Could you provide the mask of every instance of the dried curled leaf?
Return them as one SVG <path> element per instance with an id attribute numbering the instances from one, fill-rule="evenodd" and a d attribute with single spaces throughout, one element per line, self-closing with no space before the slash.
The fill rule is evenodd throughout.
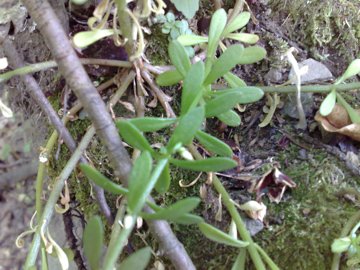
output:
<path id="1" fill-rule="evenodd" d="M 332 124 L 334 122 L 330 122 L 328 118 L 326 117 L 321 116 L 319 112 L 317 112 L 314 119 L 321 124 L 322 128 L 326 131 L 332 133 L 336 133 L 344 135 L 349 137 L 353 139 L 353 140 L 360 141 L 360 124 L 349 124 L 344 126 L 340 128 L 338 128 Z"/>
<path id="2" fill-rule="evenodd" d="M 254 220 L 259 219 L 262 223 L 265 216 L 267 211 L 267 207 L 261 201 L 260 203 L 256 201 L 251 200 L 239 206 L 239 208 L 246 212 L 247 215 Z"/>

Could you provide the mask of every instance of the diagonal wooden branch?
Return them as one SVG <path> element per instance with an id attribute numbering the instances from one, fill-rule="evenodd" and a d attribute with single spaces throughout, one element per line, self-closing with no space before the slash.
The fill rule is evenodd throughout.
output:
<path id="1" fill-rule="evenodd" d="M 131 170 L 131 162 L 127 152 L 123 146 L 115 126 L 101 98 L 86 73 L 70 43 L 67 36 L 63 30 L 60 23 L 49 4 L 46 0 L 22 0 L 27 8 L 29 13 L 37 24 L 38 28 L 43 35 L 59 67 L 60 72 L 65 78 L 68 84 L 76 94 L 94 124 L 96 131 L 106 148 L 116 174 L 124 184 Z M 173 233 L 168 223 L 164 221 L 156 221 L 149 224 L 152 232 L 166 252 L 172 262 L 176 269 L 191 270 L 195 268 L 189 256 L 182 245 Z M 151 211 L 149 208 L 145 210 Z"/>
<path id="2" fill-rule="evenodd" d="M 23 2 L 28 9 L 29 13 L 37 24 L 38 28 L 43 35 L 51 51 L 53 56 L 58 64 L 59 70 L 66 80 L 68 84 L 83 105 L 85 110 L 88 114 L 94 125 L 97 133 L 108 151 L 109 157 L 116 171 L 116 175 L 123 181 L 126 179 L 131 169 L 131 162 L 119 136 L 116 128 L 99 93 L 96 90 L 84 69 L 70 43 L 58 19 L 47 1 L 25 0 Z"/>

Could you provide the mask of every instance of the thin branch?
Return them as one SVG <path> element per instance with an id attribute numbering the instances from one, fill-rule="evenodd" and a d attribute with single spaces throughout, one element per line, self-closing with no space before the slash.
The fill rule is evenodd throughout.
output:
<path id="1" fill-rule="evenodd" d="M 83 153 L 86 149 L 92 138 L 95 133 L 94 127 L 91 127 L 84 136 L 77 149 L 76 149 L 57 179 L 55 183 L 45 206 L 39 222 L 37 223 L 40 225 L 37 230 L 34 236 L 33 241 L 28 254 L 25 264 L 24 269 L 29 269 L 35 263 L 40 245 L 40 233 L 41 227 L 46 228 L 50 221 L 54 211 L 54 207 L 64 186 L 65 181 L 67 180 L 75 168 Z"/>
<path id="2" fill-rule="evenodd" d="M 168 117 L 176 117 L 176 116 L 173 110 L 168 101 L 169 97 L 164 94 L 162 90 L 160 90 L 156 84 L 154 82 L 151 76 L 147 70 L 141 70 L 141 74 L 155 94 L 164 108 Z"/>
<path id="3" fill-rule="evenodd" d="M 15 76 L 20 75 L 25 75 L 31 73 L 33 73 L 51 68 L 57 67 L 57 65 L 56 61 L 46 61 L 44 62 L 43 62 L 32 64 L 25 66 L 24 64 L 20 67 L 14 70 L 9 71 L 2 74 L 0 74 L 0 83 L 5 82 Z M 107 66 L 118 67 L 131 68 L 132 64 L 131 63 L 127 61 L 113 60 L 104 59 L 90 58 L 80 58 L 79 61 L 84 65 L 102 65 Z"/>
<path id="4" fill-rule="evenodd" d="M 28 75 L 23 75 L 21 78 L 25 85 L 28 91 L 37 103 L 49 118 L 52 123 L 60 136 L 64 141 L 67 146 L 71 152 L 74 152 L 76 148 L 76 143 L 67 129 L 54 110 L 36 81 L 32 76 Z M 21 68 L 24 64 L 11 41 L 7 39 L 3 43 L 3 48 L 6 55 L 11 65 L 16 68 Z M 95 187 L 95 192 L 97 200 L 102 211 L 106 218 L 110 221 L 112 220 L 110 209 L 107 203 L 104 195 L 104 191 L 100 187 Z M 41 201 L 40 196 L 42 189 L 43 175 L 45 167 L 40 164 L 39 168 L 39 172 L 37 176 L 37 186 L 36 207 L 39 217 L 42 211 L 41 212 L 42 205 Z M 87 163 L 86 159 L 82 157 L 80 162 Z M 51 142 L 51 143 L 55 143 L 57 135 Z"/>
<path id="5" fill-rule="evenodd" d="M 51 218 L 56 200 L 49 200 L 57 195 L 57 199 L 61 191 L 60 186 L 64 187 L 64 181 L 70 176 L 69 169 L 74 165 L 70 161 L 74 158 L 75 161 L 79 150 L 84 151 L 87 147 L 95 133 L 93 125 L 86 133 L 78 147 L 57 179 L 58 179 L 52 192 L 51 193 L 39 222 L 39 224 L 43 224 L 43 228 L 47 227 Z M 26 265 L 30 265 L 34 264 L 40 246 L 38 238 L 39 238 L 38 232 L 36 232 L 26 261 Z M 121 96 L 125 91 L 135 76 L 134 72 L 130 72 L 127 77 L 124 81 L 123 85 L 119 88 L 116 95 L 111 99 L 110 103 L 116 103 Z M 56 141 L 56 134 L 53 133 L 51 137 L 53 141 Z M 45 222 L 45 224 L 42 223 Z"/>

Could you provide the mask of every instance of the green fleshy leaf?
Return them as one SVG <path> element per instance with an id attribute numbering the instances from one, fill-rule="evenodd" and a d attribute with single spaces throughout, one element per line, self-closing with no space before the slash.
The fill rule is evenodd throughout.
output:
<path id="1" fill-rule="evenodd" d="M 129 184 L 128 205 L 129 211 L 135 214 L 139 212 L 145 203 L 148 196 L 149 185 L 152 184 L 149 180 L 152 167 L 152 160 L 151 156 L 149 152 L 145 151 L 138 157 L 134 163 L 129 179 Z"/>
<path id="2" fill-rule="evenodd" d="M 233 45 L 226 49 L 224 53 L 215 61 L 212 67 L 210 72 L 205 80 L 204 85 L 206 85 L 210 84 L 214 82 L 219 78 L 228 72 L 238 64 L 238 60 L 241 59 L 241 56 L 244 50 L 243 46 L 239 44 L 235 45 Z"/>
<path id="3" fill-rule="evenodd" d="M 360 59 L 356 59 L 352 61 L 344 73 L 335 83 L 335 84 L 339 84 L 348 79 L 360 73 Z"/>
<path id="4" fill-rule="evenodd" d="M 206 37 L 201 36 L 192 34 L 185 34 L 187 35 L 182 35 L 177 38 L 178 41 L 184 46 L 191 46 L 199 44 L 208 42 L 208 38 Z"/>
<path id="5" fill-rule="evenodd" d="M 121 120 L 116 122 L 116 125 L 122 138 L 130 145 L 135 148 L 140 149 L 138 150 L 144 151 L 146 150 L 150 152 L 154 152 L 150 145 L 146 138 L 145 138 L 141 132 L 141 131 L 128 121 Z"/>
<path id="6" fill-rule="evenodd" d="M 201 160 L 192 160 L 194 161 L 184 160 L 172 159 L 171 158 L 170 163 L 181 168 L 188 169 L 195 171 L 214 172 L 227 170 L 233 168 L 237 166 L 237 163 L 233 160 L 229 158 L 217 157 L 211 157 L 213 158 L 209 158 Z"/>
<path id="7" fill-rule="evenodd" d="M 202 85 L 204 78 L 204 74 L 205 70 L 203 62 L 199 61 L 191 67 L 189 71 L 184 80 L 183 85 L 181 101 L 181 115 L 183 115 L 198 104 L 199 101 L 202 96 Z"/>
<path id="8" fill-rule="evenodd" d="M 232 270 L 236 270 L 245 269 L 246 265 L 246 256 L 247 250 L 245 249 L 240 249 L 240 251 L 231 269 Z"/>
<path id="9" fill-rule="evenodd" d="M 97 170 L 89 165 L 87 164 L 80 164 L 79 166 L 81 170 L 89 180 L 93 181 L 96 185 L 104 189 L 104 190 L 113 194 L 120 195 L 125 195 L 129 192 L 128 191 L 127 189 L 115 183 L 106 177 Z"/>
<path id="10" fill-rule="evenodd" d="M 169 163 L 167 163 L 159 178 L 156 183 L 155 188 L 155 189 L 158 193 L 163 194 L 167 192 L 169 188 L 171 181 L 170 171 L 169 167 Z"/>
<path id="11" fill-rule="evenodd" d="M 231 149 L 227 144 L 215 137 L 202 131 L 198 130 L 195 136 L 202 145 L 208 150 L 213 153 L 217 154 L 221 156 L 230 157 L 232 157 L 233 153 Z"/>
<path id="12" fill-rule="evenodd" d="M 245 82 L 237 76 L 234 74 L 230 72 L 227 73 L 223 75 L 224 78 L 231 88 L 235 88 L 247 86 Z"/>
<path id="13" fill-rule="evenodd" d="M 171 2 L 175 5 L 176 9 L 182 13 L 187 19 L 191 19 L 199 8 L 199 0 L 171 0 Z"/>
<path id="14" fill-rule="evenodd" d="M 183 80 L 184 76 L 183 76 L 176 70 L 169 70 L 171 71 L 166 71 L 158 75 L 156 79 L 156 83 L 160 86 L 171 86 L 176 84 Z"/>
<path id="15" fill-rule="evenodd" d="M 99 265 L 103 246 L 104 233 L 103 229 L 103 225 L 100 216 L 93 216 L 88 222 L 85 228 L 83 235 L 83 243 L 84 253 L 89 263 L 91 269 L 99 269 Z"/>
<path id="16" fill-rule="evenodd" d="M 352 122 L 352 123 L 356 124 L 360 124 L 360 115 L 357 111 L 352 108 L 350 104 L 348 104 L 344 98 L 338 93 L 336 93 L 337 97 L 337 99 L 341 105 L 345 108 Z"/>
<path id="17" fill-rule="evenodd" d="M 232 127 L 236 127 L 240 125 L 241 123 L 241 119 L 239 115 L 233 110 L 230 110 L 226 112 L 216 116 L 218 119 L 227 125 Z"/>
<path id="18" fill-rule="evenodd" d="M 254 43 L 258 42 L 259 38 L 258 36 L 254 34 L 244 33 L 231 33 L 227 35 L 226 34 L 226 38 L 232 39 L 235 40 L 248 44 L 256 44 Z"/>
<path id="19" fill-rule="evenodd" d="M 245 26 L 249 21 L 251 16 L 249 12 L 242 12 L 229 24 L 228 24 L 223 32 L 223 36 L 225 36 L 232 32 L 239 30 Z"/>
<path id="20" fill-rule="evenodd" d="M 240 248 L 248 246 L 250 244 L 247 242 L 241 241 L 231 237 L 231 236 L 212 226 L 206 223 L 201 223 L 199 224 L 198 224 L 200 231 L 208 238 L 213 241 L 230 246 Z"/>
<path id="21" fill-rule="evenodd" d="M 246 47 L 243 52 L 241 56 L 241 59 L 239 59 L 238 64 L 252 64 L 257 62 L 265 58 L 266 54 L 266 50 L 259 46 L 252 46 L 250 47 Z"/>
<path id="22" fill-rule="evenodd" d="M 334 253 L 341 253 L 346 252 L 349 248 L 351 244 L 351 239 L 349 237 L 345 237 L 343 238 L 335 239 L 331 246 L 331 251 Z"/>
<path id="23" fill-rule="evenodd" d="M 179 123 L 175 129 L 171 137 L 167 146 L 168 151 L 171 153 L 174 151 L 174 147 L 178 144 L 186 145 L 190 143 L 194 136 L 196 132 L 201 126 L 204 119 L 204 107 L 196 107 L 188 112 L 188 113 L 180 117 Z"/>
<path id="24" fill-rule="evenodd" d="M 262 98 L 264 93 L 260 88 L 254 87 L 239 87 L 241 88 L 236 88 L 225 90 L 218 91 L 214 93 L 215 98 L 207 102 L 205 108 L 206 114 L 205 112 L 206 117 L 216 116 L 225 112 L 233 108 L 237 104 L 242 104 L 251 103 L 256 101 Z"/>
<path id="25" fill-rule="evenodd" d="M 173 124 L 178 120 L 175 118 L 167 118 L 147 117 L 141 117 L 137 118 L 129 119 L 128 121 L 138 129 L 143 132 L 154 132 L 162 129 L 171 125 L 172 124 Z"/>
<path id="26" fill-rule="evenodd" d="M 165 220 L 172 221 L 178 219 L 184 215 L 187 214 L 196 208 L 200 202 L 199 198 L 192 197 L 194 198 L 188 198 L 178 201 L 175 203 L 166 208 L 156 212 L 157 213 L 149 214 L 142 214 L 142 217 L 147 220 Z"/>
<path id="27" fill-rule="evenodd" d="M 336 103 L 336 90 L 334 89 L 328 94 L 321 104 L 320 109 L 320 113 L 322 116 L 326 116 L 330 114 L 334 107 Z"/>
<path id="28" fill-rule="evenodd" d="M 175 23 L 176 18 L 174 14 L 172 12 L 168 12 L 165 16 L 169 24 L 170 23 Z"/>
<path id="29" fill-rule="evenodd" d="M 204 222 L 203 218 L 199 216 L 192 214 L 186 214 L 177 218 L 172 220 L 172 221 L 176 223 L 185 225 L 198 224 L 202 222 Z"/>
<path id="30" fill-rule="evenodd" d="M 171 41 L 168 48 L 169 52 L 169 55 L 172 63 L 176 68 L 179 73 L 184 77 L 185 77 L 191 66 L 190 60 L 188 56 L 184 47 L 178 41 L 174 40 L 172 41 Z"/>
<path id="31" fill-rule="evenodd" d="M 219 42 L 223 31 L 225 27 L 227 19 L 227 15 L 224 9 L 218 9 L 213 15 L 211 21 L 209 31 L 208 41 L 207 56 L 208 59 L 212 59 L 214 56 Z"/>
<path id="32" fill-rule="evenodd" d="M 86 31 L 80 32 L 74 35 L 73 40 L 74 45 L 79 48 L 84 48 L 88 46 L 105 37 L 110 36 L 114 34 L 114 30 L 112 29 L 98 29 L 100 30 Z"/>
<path id="33" fill-rule="evenodd" d="M 151 248 L 149 247 L 145 247 L 133 253 L 121 262 L 118 269 L 123 270 L 142 270 L 146 269 L 151 257 Z"/>

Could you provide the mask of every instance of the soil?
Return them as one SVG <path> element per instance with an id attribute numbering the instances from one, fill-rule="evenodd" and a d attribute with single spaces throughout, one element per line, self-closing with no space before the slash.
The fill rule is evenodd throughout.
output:
<path id="1" fill-rule="evenodd" d="M 223 140 L 231 146 L 239 162 L 239 168 L 225 173 L 220 177 L 236 203 L 241 204 L 260 195 L 247 191 L 270 170 L 277 167 L 296 184 L 296 188 L 288 188 L 279 203 L 272 202 L 266 194 L 261 199 L 268 208 L 262 230 L 256 234 L 255 241 L 264 248 L 281 269 L 330 269 L 332 254 L 330 248 L 332 241 L 338 236 L 347 220 L 358 210 L 359 202 L 357 196 L 360 177 L 353 168 L 360 165 L 349 157 L 359 157 L 359 143 L 344 137 L 333 135 L 325 138 L 313 118 L 316 111 L 308 119 L 309 130 L 300 132 L 294 128 L 297 120 L 284 115 L 281 110 L 277 110 L 270 125 L 264 128 L 257 126 L 265 116 L 263 112 L 264 100 L 246 107 L 242 115 L 242 125 L 237 128 L 227 127 L 216 121 L 209 121 L 207 127 L 209 132 Z M 10 107 L 17 116 L 16 121 L 7 123 L 6 129 L 0 131 L 0 142 L 13 146 L 7 158 L 0 156 L 0 228 L 0 269 L 21 269 L 30 241 L 27 237 L 25 248 L 17 249 L 14 243 L 20 233 L 29 229 L 29 223 L 34 211 L 34 196 L 36 168 L 40 146 L 45 144 L 51 130 L 45 117 L 34 102 L 24 91 L 25 86 L 15 77 L 6 86 Z M 247 1 L 253 17 L 245 30 L 260 36 L 259 45 L 265 47 L 268 53 L 266 59 L 259 64 L 237 68 L 234 72 L 246 81 L 248 85 L 261 85 L 270 83 L 264 79 L 270 68 L 276 68 L 282 75 L 279 84 L 286 81 L 289 65 L 279 57 L 292 46 L 298 49 L 297 61 L 312 57 L 321 61 L 330 69 L 334 76 L 340 76 L 351 59 L 359 57 L 359 46 L 360 35 L 350 43 L 349 37 L 345 34 L 326 42 L 320 39 L 312 39 L 315 27 L 331 27 L 335 37 L 341 25 L 314 25 L 304 19 L 297 18 L 293 12 L 294 6 L 286 4 L 280 8 L 279 1 Z M 230 269 L 236 256 L 236 250 L 206 240 L 194 226 L 185 226 L 173 224 L 173 229 L 193 259 L 198 269 Z M 29 20 L 25 29 L 12 35 L 18 50 L 28 64 L 49 60 L 51 56 L 41 36 Z M 199 189 L 207 179 L 204 173 L 197 184 L 189 188 L 180 188 L 176 183 L 181 179 L 190 182 L 199 175 L 175 170 L 172 173 L 173 183 L 168 196 L 158 196 L 157 200 L 165 206 L 186 196 L 199 196 Z M 64 81 L 54 69 L 34 74 L 41 87 L 58 110 L 62 107 Z M 220 205 L 217 194 L 207 186 L 207 195 L 198 211 L 208 222 L 226 231 L 229 223 L 229 217 L 225 211 L 219 216 Z M 154 64 L 169 63 L 165 54 L 168 40 L 156 24 L 151 35 L 147 36 L 147 58 Z M 74 201 L 74 206 L 85 218 L 98 209 L 94 202 L 89 196 L 89 188 L 73 176 L 73 190 L 71 196 Z M 109 176 L 113 175 L 104 151 L 95 138 L 89 153 L 92 159 L 103 165 L 100 170 Z M 87 57 L 107 57 L 126 60 L 123 50 L 119 55 L 106 55 L 113 48 L 106 43 L 101 50 L 96 47 L 85 52 Z M 65 146 L 59 146 L 59 158 L 50 164 L 49 175 L 55 177 L 68 157 Z M 206 1 L 201 1 L 201 9 L 190 23 L 193 28 L 200 24 L 196 23 L 210 16 L 211 5 Z M 87 120 L 79 120 L 69 124 L 71 131 L 79 139 L 89 124 Z M 356 21 L 350 3 L 360 10 L 358 0 L 348 1 L 341 11 L 351 15 L 349 21 L 355 32 Z M 135 246 L 140 245 L 145 241 L 155 248 L 152 237 L 144 234 L 142 239 L 134 235 L 130 243 Z M 173 97 L 172 105 L 177 111 L 179 94 L 178 88 L 165 88 L 165 93 Z M 110 76 L 114 69 L 89 70 L 93 79 Z M 159 104 L 157 108 L 148 108 L 147 115 L 162 115 L 164 111 Z M 76 20 L 70 17 L 70 33 L 81 28 Z M 167 133 L 153 135 L 153 141 L 166 140 Z M 116 114 L 122 113 L 131 114 L 123 105 L 114 109 Z M 358 104 L 359 94 L 349 93 L 352 104 Z M 313 102 L 317 109 L 322 97 L 315 94 Z M 233 1 L 223 1 L 225 9 L 233 6 Z M 340 47 L 342 37 L 349 44 Z M 312 11 L 304 9 L 306 19 Z M 192 32 L 204 32 L 195 27 Z M 331 1 L 338 5 L 343 1 Z M 146 104 L 153 99 L 149 95 Z M 134 98 L 129 94 L 129 102 Z M 308 8 L 314 8 L 314 3 Z"/>

